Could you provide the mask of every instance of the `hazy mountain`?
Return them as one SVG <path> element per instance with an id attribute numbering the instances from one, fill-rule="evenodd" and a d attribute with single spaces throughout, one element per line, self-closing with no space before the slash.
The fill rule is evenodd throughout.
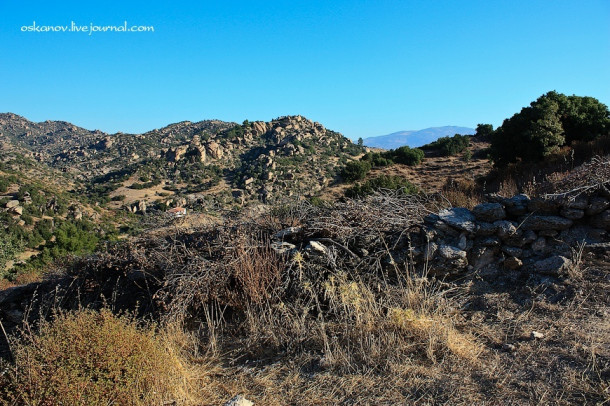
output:
<path id="1" fill-rule="evenodd" d="M 452 136 L 456 134 L 475 134 L 475 129 L 466 127 L 452 126 L 444 126 L 442 127 L 433 127 L 420 130 L 406 131 L 400 131 L 385 135 L 365 138 L 364 145 L 370 147 L 374 147 L 388 149 L 394 149 L 406 145 L 412 147 L 418 147 L 434 141 L 441 137 L 448 136 Z"/>

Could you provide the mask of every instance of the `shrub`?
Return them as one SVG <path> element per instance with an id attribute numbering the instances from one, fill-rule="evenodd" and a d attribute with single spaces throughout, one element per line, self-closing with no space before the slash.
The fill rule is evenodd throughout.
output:
<path id="1" fill-rule="evenodd" d="M 543 95 L 509 119 L 504 120 L 503 124 L 492 134 L 490 154 L 497 166 L 505 166 L 510 163 L 519 160 L 531 162 L 539 161 L 558 151 L 562 146 L 570 144 L 574 141 L 588 141 L 607 134 L 610 129 L 610 113 L 609 108 L 592 97 L 567 96 L 553 91 Z"/>
<path id="2" fill-rule="evenodd" d="M 479 137 L 486 138 L 492 135 L 494 130 L 493 129 L 493 125 L 489 124 L 478 124 L 476 129 L 476 133 L 475 135 Z"/>
<path id="3" fill-rule="evenodd" d="M 470 144 L 470 136 L 466 135 L 455 134 L 453 137 L 442 137 L 435 141 L 421 148 L 428 149 L 434 149 L 439 150 L 441 156 L 452 156 L 462 152 L 467 149 Z"/>
<path id="4" fill-rule="evenodd" d="M 382 156 L 382 154 L 378 152 L 369 152 L 363 156 L 361 160 L 370 162 L 373 167 L 383 167 L 388 166 L 394 164 L 391 158 L 386 157 Z M 387 155 L 393 151 L 389 151 L 384 153 L 384 155 Z"/>
<path id="5" fill-rule="evenodd" d="M 346 190 L 345 195 L 350 198 L 355 198 L 362 197 L 373 194 L 376 191 L 383 189 L 394 190 L 401 189 L 406 194 L 412 194 L 417 193 L 417 187 L 404 178 L 397 176 L 380 175 L 361 184 L 357 184 Z"/>
<path id="6" fill-rule="evenodd" d="M 167 349 L 151 329 L 139 329 L 134 321 L 125 317 L 116 317 L 106 310 L 100 312 L 86 311 L 59 315 L 53 323 L 43 322 L 37 334 L 27 335 L 25 341 L 13 339 L 14 365 L 9 365 L 7 381 L 0 393 L 8 404 L 67 405 L 85 404 L 90 405 L 141 405 L 160 404 L 175 397 L 179 377 L 177 372 L 181 367 L 180 359 Z"/>
<path id="7" fill-rule="evenodd" d="M 363 179 L 366 175 L 371 169 L 371 164 L 367 161 L 352 161 L 348 162 L 341 172 L 341 175 L 345 181 L 352 182 L 358 180 Z"/>
<path id="8" fill-rule="evenodd" d="M 404 146 L 392 151 L 389 151 L 390 155 L 385 158 L 391 158 L 394 162 L 412 166 L 417 165 L 423 160 L 424 156 L 424 152 L 420 149 L 413 149 L 407 146 Z"/>
<path id="9" fill-rule="evenodd" d="M 4 193 L 7 192 L 8 188 L 9 187 L 11 183 L 8 178 L 2 177 L 4 178 L 0 178 L 0 193 Z"/>

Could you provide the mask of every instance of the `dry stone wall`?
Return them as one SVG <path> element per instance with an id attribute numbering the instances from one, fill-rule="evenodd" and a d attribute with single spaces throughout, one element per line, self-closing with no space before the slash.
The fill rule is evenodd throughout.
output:
<path id="1" fill-rule="evenodd" d="M 425 217 L 419 241 L 412 249 L 418 263 L 427 266 L 430 274 L 445 275 L 477 270 L 492 266 L 512 270 L 522 269 L 543 274 L 558 275 L 570 266 L 574 247 L 583 242 L 591 249 L 608 252 L 610 227 L 610 195 L 603 189 L 589 196 L 554 198 L 531 198 L 523 194 L 508 198 L 492 195 L 487 203 L 480 204 L 471 210 L 464 208 L 450 208 Z"/>

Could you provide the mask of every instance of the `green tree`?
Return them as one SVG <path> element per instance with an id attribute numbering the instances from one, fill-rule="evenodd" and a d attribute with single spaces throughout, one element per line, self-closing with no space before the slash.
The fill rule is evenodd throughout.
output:
<path id="1" fill-rule="evenodd" d="M 359 137 L 357 141 L 357 145 L 361 147 L 363 146 L 363 141 L 362 137 Z"/>
<path id="2" fill-rule="evenodd" d="M 610 112 L 607 106 L 592 97 L 569 96 L 552 91 L 543 95 L 509 119 L 504 120 L 503 124 L 492 134 L 491 141 L 490 155 L 496 165 L 501 166 L 519 160 L 534 161 L 542 159 L 565 145 L 569 145 L 574 141 L 588 141 L 609 133 L 610 129 Z"/>
<path id="3" fill-rule="evenodd" d="M 364 178 L 371 168 L 371 164 L 367 161 L 352 161 L 347 163 L 341 172 L 341 175 L 345 181 L 350 182 L 356 181 Z"/>
<path id="4" fill-rule="evenodd" d="M 403 146 L 393 151 L 392 157 L 391 158 L 394 162 L 413 166 L 420 164 L 424 157 L 424 152 L 420 149 L 413 149 L 407 146 Z"/>
<path id="5" fill-rule="evenodd" d="M 489 124 L 478 124 L 476 128 L 476 136 L 487 137 L 492 135 L 493 131 L 493 125 Z"/>

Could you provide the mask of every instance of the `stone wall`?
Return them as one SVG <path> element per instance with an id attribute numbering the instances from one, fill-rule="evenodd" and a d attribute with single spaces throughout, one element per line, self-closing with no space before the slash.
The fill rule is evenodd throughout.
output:
<path id="1" fill-rule="evenodd" d="M 584 241 L 591 249 L 608 250 L 610 229 L 610 195 L 604 188 L 588 196 L 553 198 L 531 198 L 522 194 L 507 199 L 494 195 L 489 196 L 489 202 L 477 205 L 472 211 L 464 208 L 451 208 L 427 216 L 421 229 L 419 244 L 414 244 L 413 250 L 417 262 L 426 266 L 431 274 L 444 275 L 493 267 L 514 270 L 521 269 L 539 273 L 556 275 L 567 269 L 570 265 L 573 249 Z"/>

